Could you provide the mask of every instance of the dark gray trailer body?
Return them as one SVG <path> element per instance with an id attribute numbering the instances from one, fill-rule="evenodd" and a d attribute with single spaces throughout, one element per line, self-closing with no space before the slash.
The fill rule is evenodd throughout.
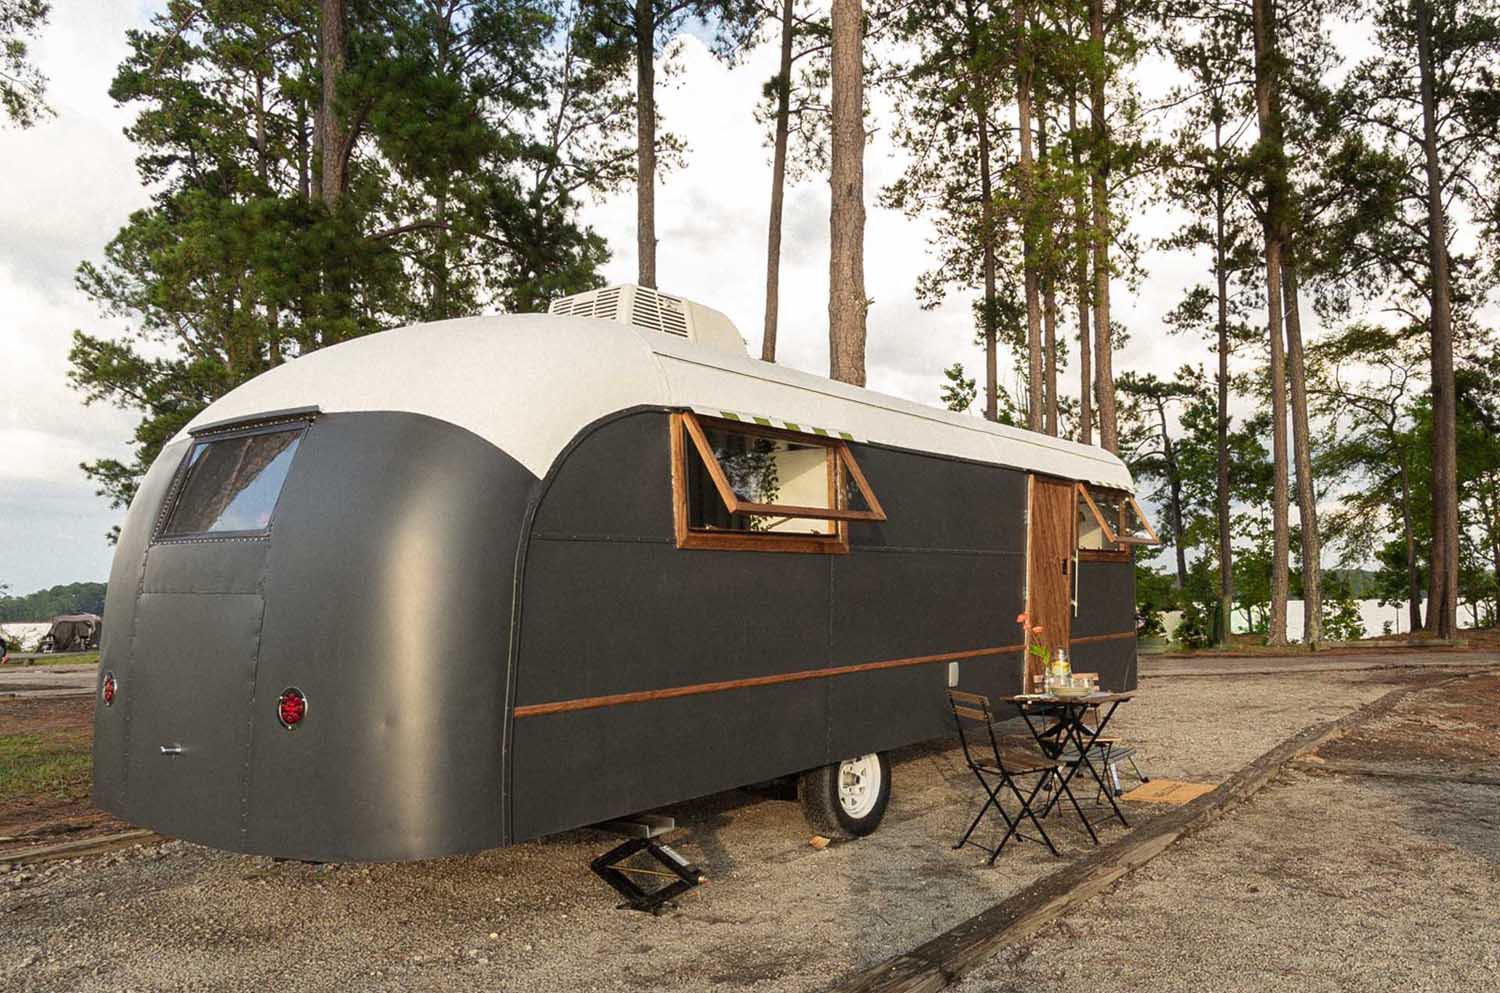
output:
<path id="1" fill-rule="evenodd" d="M 109 582 L 100 672 L 115 679 L 112 703 L 98 706 L 94 751 L 96 804 L 133 823 L 222 849 L 317 860 L 405 860 L 487 849 L 948 734 L 944 686 L 997 695 L 1018 690 L 1023 659 L 1015 615 L 1026 606 L 1028 478 L 1038 471 L 865 439 L 849 444 L 888 519 L 848 524 L 846 555 L 679 548 L 674 537 L 671 417 L 691 404 L 643 403 L 614 410 L 578 427 L 541 472 L 461 423 L 409 410 L 341 410 L 208 411 L 195 435 L 172 442 L 146 477 L 125 522 Z M 264 533 L 174 538 L 163 531 L 194 446 L 270 428 L 302 431 Z M 1074 669 L 1096 671 L 1111 690 L 1135 686 L 1133 564 L 1124 559 L 1076 562 L 1078 607 L 1071 622 Z M 306 719 L 290 729 L 278 719 L 277 696 L 290 686 L 306 694 Z M 578 334 L 641 334 L 595 321 L 571 320 Z"/>

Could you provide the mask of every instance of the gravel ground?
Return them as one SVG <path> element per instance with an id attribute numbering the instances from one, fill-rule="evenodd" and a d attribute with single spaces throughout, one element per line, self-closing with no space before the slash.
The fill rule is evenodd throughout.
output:
<path id="1" fill-rule="evenodd" d="M 1281 991 L 1498 991 L 1500 982 L 1500 787 L 1437 782 L 1425 776 L 1493 771 L 1500 752 L 1500 677 L 1488 675 L 1404 698 L 1396 708 L 1320 748 L 1306 763 L 1290 768 L 1262 792 L 1212 826 L 1184 840 L 1114 888 L 983 967 L 957 988 L 962 993 L 1026 990 Z M 1380 775 L 1339 773 L 1351 763 Z"/>
<path id="2" fill-rule="evenodd" d="M 1215 991 L 1500 991 L 1500 789 L 1485 787 L 1316 776 L 1294 771 L 1205 831 L 1186 839 L 1103 896 L 981 969 L 955 989 L 961 993 L 1152 990 L 1161 993 Z"/>
<path id="3" fill-rule="evenodd" d="M 684 829 L 677 849 L 706 868 L 711 881 L 684 899 L 681 912 L 662 918 L 614 911 L 612 895 L 587 869 L 587 861 L 615 840 L 585 830 L 472 857 L 399 865 L 308 865 L 226 854 L 178 842 L 0 875 L 0 990 L 372 990 L 809 990 L 931 938 L 1060 865 L 1031 843 L 1008 848 L 996 868 L 985 868 L 978 849 L 949 849 L 975 808 L 975 786 L 954 749 L 926 748 L 899 755 L 892 808 L 879 833 L 860 842 L 813 850 L 796 805 L 736 791 L 671 809 Z M 1149 681 L 1140 699 L 1121 708 L 1114 729 L 1142 746 L 1143 763 L 1154 776 L 1217 781 L 1292 733 L 1377 698 L 1404 676 L 1387 671 Z M 1133 935 L 1157 933 L 1157 922 L 1111 930 L 1110 949 L 1131 949 Z M 1060 828 L 1054 832 L 1066 856 L 1088 851 L 1081 834 Z M 1300 832 L 1284 835 L 1308 861 L 1322 849 Z M 1300 813 L 1316 829 L 1323 816 L 1315 806 Z M 1211 882 L 1229 897 L 1234 885 L 1220 875 Z M 1193 841 L 1195 852 L 1215 849 L 1204 836 Z M 1117 826 L 1100 832 L 1107 842 L 1124 831 Z M 1155 811 L 1132 807 L 1137 824 Z M 1054 980 L 1027 972 L 1026 983 Z"/>

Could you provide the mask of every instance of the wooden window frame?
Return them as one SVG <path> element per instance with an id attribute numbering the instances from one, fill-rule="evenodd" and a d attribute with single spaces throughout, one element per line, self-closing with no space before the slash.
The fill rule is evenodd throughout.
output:
<path id="1" fill-rule="evenodd" d="M 1142 538 L 1122 535 L 1107 520 L 1092 497 L 1087 484 L 1080 482 L 1076 484 L 1077 493 L 1082 497 L 1110 544 L 1127 546 L 1122 548 L 1090 549 L 1077 549 L 1080 560 L 1111 561 L 1131 558 L 1134 546 L 1158 545 L 1162 543 L 1134 496 L 1127 491 L 1121 491 L 1143 525 L 1150 538 Z M 1121 502 L 1120 517 L 1117 527 L 1122 531 L 1124 527 L 1125 502 Z"/>
<path id="2" fill-rule="evenodd" d="M 701 418 L 691 411 L 672 413 L 670 420 L 670 436 L 675 535 L 677 548 L 832 554 L 847 554 L 849 549 L 847 524 L 851 521 L 885 521 L 887 517 L 847 444 L 842 440 L 714 418 Z M 823 508 L 751 503 L 737 498 L 707 439 L 703 425 L 740 434 L 795 442 L 825 449 L 830 507 Z M 835 523 L 834 529 L 826 535 L 697 530 L 690 528 L 687 485 L 689 444 L 696 450 L 729 513 L 827 520 Z M 861 511 L 838 507 L 838 466 L 843 465 L 870 509 Z"/>

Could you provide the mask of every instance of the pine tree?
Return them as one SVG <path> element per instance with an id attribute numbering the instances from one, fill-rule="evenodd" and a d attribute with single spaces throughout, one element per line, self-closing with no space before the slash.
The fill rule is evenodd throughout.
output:
<path id="1" fill-rule="evenodd" d="M 759 19 L 755 0 L 579 0 L 581 15 L 576 24 L 576 46 L 600 71 L 616 75 L 633 74 L 635 86 L 638 284 L 653 288 L 657 286 L 655 207 L 655 188 L 659 154 L 664 150 L 674 154 L 681 151 L 680 142 L 660 133 L 656 97 L 656 60 L 665 46 L 690 20 L 707 24 L 716 32 L 714 48 L 720 55 L 735 52 L 753 35 Z"/>
<path id="2" fill-rule="evenodd" d="M 798 12 L 795 0 L 766 0 L 765 21 L 776 26 L 780 55 L 777 73 L 766 83 L 762 105 L 757 108 L 757 119 L 771 128 L 772 180 L 768 227 L 766 289 L 761 360 L 776 361 L 784 190 L 788 178 L 827 168 L 829 109 L 823 96 L 829 73 L 830 28 L 827 17 L 815 11 Z"/>
<path id="3" fill-rule="evenodd" d="M 51 112 L 45 102 L 46 78 L 29 62 L 27 38 L 36 36 L 44 25 L 50 11 L 49 0 L 0 0 L 0 114 L 22 129 L 28 127 Z"/>
<path id="4" fill-rule="evenodd" d="M 103 258 L 79 266 L 78 285 L 107 313 L 130 322 L 123 337 L 74 333 L 70 377 L 89 402 L 103 401 L 141 412 L 132 461 L 97 460 L 84 468 L 116 505 L 125 505 L 164 443 L 207 404 L 256 374 L 316 348 L 408 321 L 471 312 L 492 301 L 541 305 L 552 295 L 595 284 L 605 253 L 601 239 L 577 225 L 573 194 L 608 176 L 608 131 L 586 123 L 575 140 L 546 142 L 531 131 L 544 125 L 557 22 L 544 8 L 503 1 L 465 4 L 463 18 L 448 18 L 454 6 L 411 2 L 359 8 L 368 19 L 347 22 L 343 43 L 322 27 L 321 11 L 264 0 L 203 8 L 183 0 L 130 36 L 131 52 L 116 74 L 110 96 L 138 110 L 128 134 L 141 150 L 136 166 L 154 196 L 105 247 Z M 326 53 L 345 53 L 333 91 L 323 86 Z M 325 169 L 330 150 L 348 161 Z"/>

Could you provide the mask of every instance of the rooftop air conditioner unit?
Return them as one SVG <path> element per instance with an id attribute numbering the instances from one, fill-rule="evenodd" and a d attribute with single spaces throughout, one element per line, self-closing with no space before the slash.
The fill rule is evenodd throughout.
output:
<path id="1" fill-rule="evenodd" d="M 747 345 L 727 315 L 703 305 L 641 286 L 625 284 L 588 291 L 554 300 L 549 306 L 548 313 L 615 321 L 686 339 L 700 344 L 741 355 L 747 354 Z"/>

